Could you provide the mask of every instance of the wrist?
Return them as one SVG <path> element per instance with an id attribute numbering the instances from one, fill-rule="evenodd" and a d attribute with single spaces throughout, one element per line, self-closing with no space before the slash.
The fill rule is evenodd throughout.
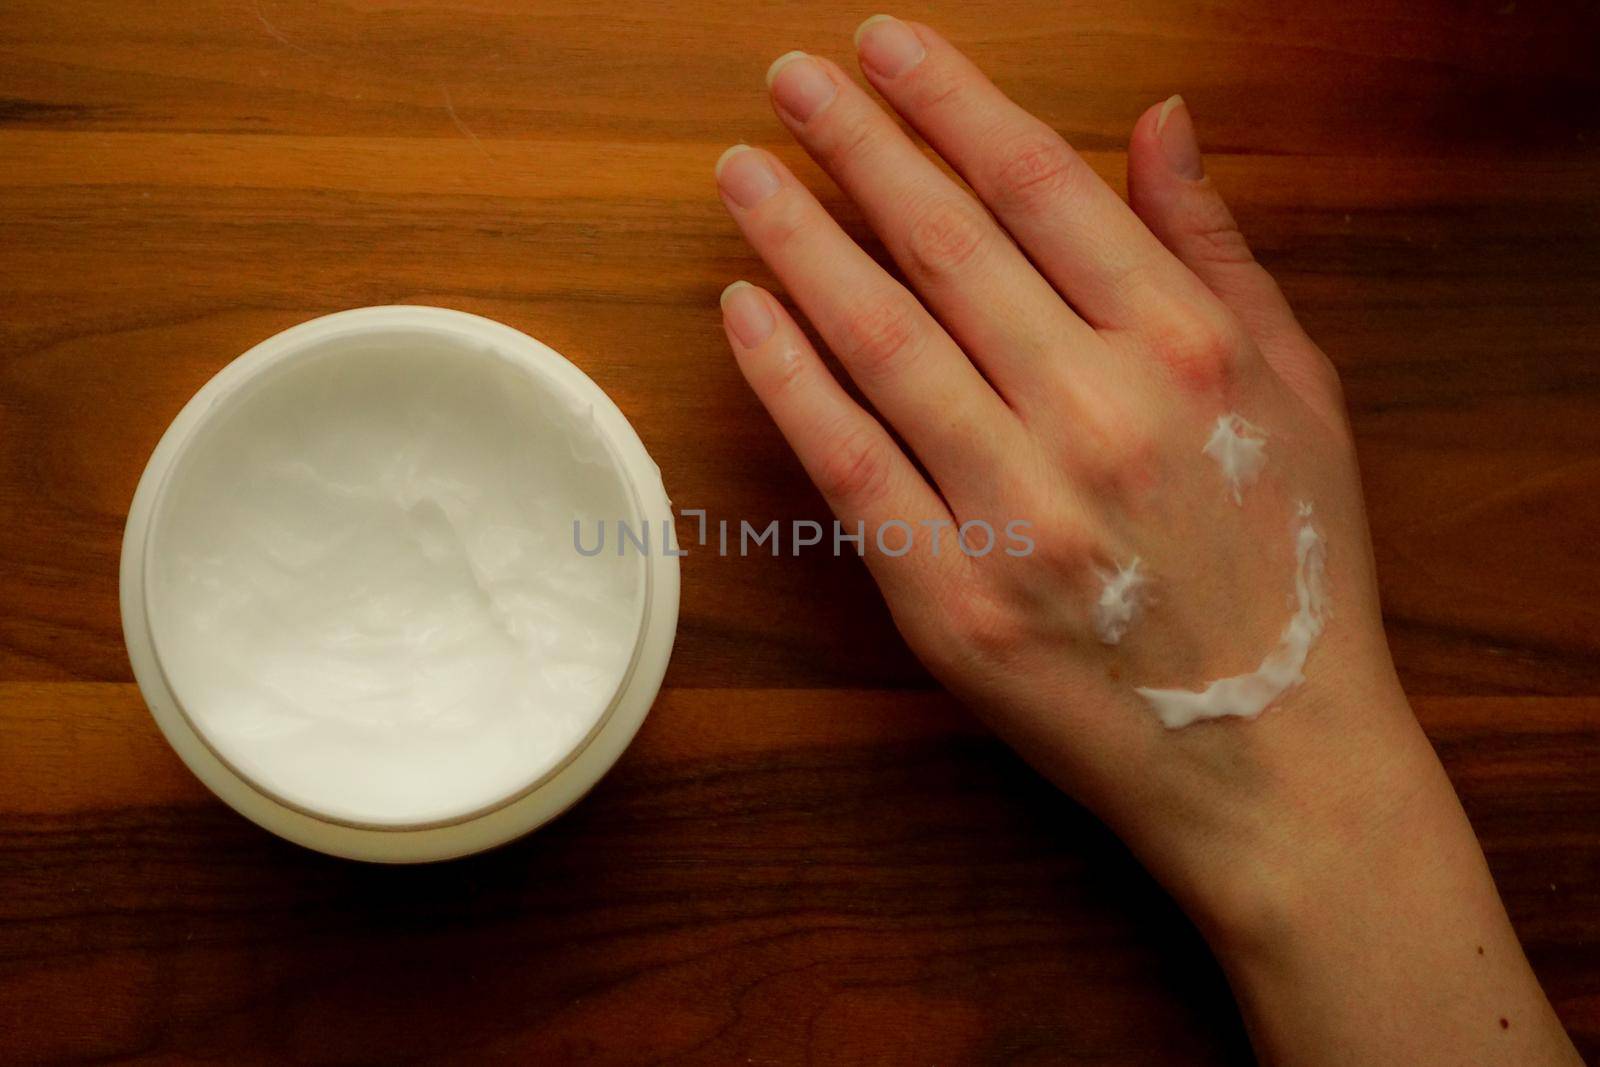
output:
<path id="1" fill-rule="evenodd" d="M 1450 784 L 1398 687 L 1340 709 L 1303 703 L 1255 724 L 1259 731 L 1240 744 L 1233 737 L 1225 759 L 1209 751 L 1191 765 L 1191 773 L 1168 787 L 1177 797 L 1163 808 L 1160 830 L 1128 837 L 1222 956 L 1271 951 L 1308 924 L 1324 922 L 1331 903 L 1348 901 L 1355 889 L 1376 879 L 1415 878 L 1414 865 L 1441 860 L 1417 849 L 1417 837 L 1454 842 L 1452 863 L 1461 861 L 1463 849 L 1481 865 L 1481 855 Z"/>
<path id="2" fill-rule="evenodd" d="M 1228 976 L 1262 1061 L 1314 1063 L 1471 1063 L 1491 1037 L 1507 1062 L 1565 1064 L 1578 1062 L 1522 951 L 1471 826 L 1429 744 L 1407 713 L 1413 736 L 1385 742 L 1394 757 L 1352 773 L 1355 789 L 1324 781 L 1322 795 L 1288 790 L 1295 803 L 1269 826 L 1229 840 L 1223 866 L 1211 865 L 1185 903 Z"/>
<path id="3" fill-rule="evenodd" d="M 1442 768 L 1418 729 L 1418 751 L 1402 753 L 1345 780 L 1318 787 L 1312 782 L 1266 824 L 1258 823 L 1226 841 L 1225 870 L 1207 869 L 1189 912 L 1223 963 L 1287 957 L 1342 930 L 1352 937 L 1382 936 L 1378 926 L 1405 913 L 1392 905 L 1407 897 L 1424 904 L 1433 890 L 1488 876 L 1476 840 Z"/>

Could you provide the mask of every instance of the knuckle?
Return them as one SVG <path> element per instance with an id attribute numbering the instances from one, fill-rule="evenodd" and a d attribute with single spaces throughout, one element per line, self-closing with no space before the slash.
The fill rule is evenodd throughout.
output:
<path id="1" fill-rule="evenodd" d="M 907 231 L 906 242 L 909 255 L 916 269 L 925 276 L 935 278 L 946 277 L 958 271 L 976 256 L 989 236 L 986 221 L 974 205 L 952 198 L 940 198 L 928 204 L 915 214 Z"/>
<path id="2" fill-rule="evenodd" d="M 797 349 L 787 348 L 775 359 L 770 360 L 759 391 L 769 398 L 778 398 L 803 389 L 807 381 L 807 373 L 811 365 L 809 360 Z"/>
<path id="3" fill-rule="evenodd" d="M 1236 375 L 1245 346 L 1242 329 L 1226 313 L 1194 310 L 1169 311 L 1161 316 L 1161 324 L 1154 327 L 1150 342 L 1157 359 L 1180 385 L 1194 392 L 1207 393 L 1224 389 Z"/>
<path id="4" fill-rule="evenodd" d="M 1215 191 L 1208 188 L 1195 194 L 1187 222 L 1183 229 L 1183 255 L 1197 262 L 1225 265 L 1251 263 L 1254 257 L 1231 212 Z"/>
<path id="5" fill-rule="evenodd" d="M 904 299 L 880 298 L 845 316 L 839 354 L 853 373 L 878 380 L 893 373 L 916 354 L 919 333 L 916 320 Z"/>
<path id="6" fill-rule="evenodd" d="M 1069 577 L 1086 572 L 1091 568 L 1094 558 L 1094 545 L 1081 526 L 1060 516 L 1054 516 L 1041 522 L 1033 534 L 1035 545 L 1033 554 L 1038 564 L 1051 573 Z"/>
<path id="7" fill-rule="evenodd" d="M 1254 263 L 1254 257 L 1243 235 L 1230 218 L 1215 225 L 1202 227 L 1194 234 L 1190 255 L 1198 262 L 1227 265 L 1236 265 Z"/>
<path id="8" fill-rule="evenodd" d="M 818 149 L 826 165 L 830 167 L 841 167 L 848 164 L 859 165 L 862 159 L 870 155 L 879 139 L 873 124 L 864 120 L 840 124 L 829 130 L 826 137 L 818 143 Z"/>
<path id="9" fill-rule="evenodd" d="M 1002 145 L 1001 162 L 995 173 L 993 183 L 995 194 L 1001 201 L 1026 208 L 1046 204 L 1066 194 L 1076 182 L 1079 168 L 1084 166 L 1078 156 L 1060 135 L 1042 125 L 1014 138 Z"/>
<path id="10" fill-rule="evenodd" d="M 789 203 L 779 209 L 770 211 L 761 222 L 760 243 L 764 255 L 776 256 L 785 253 L 808 232 L 804 213 Z"/>
<path id="11" fill-rule="evenodd" d="M 1130 490 L 1154 484 L 1158 474 L 1158 437 L 1140 418 L 1125 410 L 1115 412 L 1102 408 L 1098 413 L 1080 412 L 1074 451 L 1074 465 L 1080 477 L 1087 483 L 1104 490 Z M 1077 559 L 1087 560 L 1092 552 L 1092 546 L 1080 531 L 1068 529 L 1058 535 Z"/>
<path id="12" fill-rule="evenodd" d="M 843 433 L 818 463 L 815 479 L 824 496 L 831 500 L 849 500 L 855 509 L 881 498 L 887 493 L 890 476 L 890 465 L 881 441 L 865 430 L 857 429 Z"/>
<path id="13" fill-rule="evenodd" d="M 987 660 L 1002 660 L 1017 652 L 1024 639 L 1024 634 L 1016 611 L 985 590 L 964 589 L 945 599 L 944 613 L 949 633 L 957 648 L 967 656 Z"/>
<path id="14" fill-rule="evenodd" d="M 1108 257 L 1108 261 L 1101 265 L 1102 284 L 1110 291 L 1118 295 L 1125 304 L 1132 306 L 1170 302 L 1159 278 L 1158 264 L 1145 257 L 1118 254 Z"/>
<path id="15" fill-rule="evenodd" d="M 967 84 L 965 79 L 955 76 L 923 78 L 916 95 L 915 106 L 922 111 L 943 110 L 953 103 L 958 103 L 965 99 Z"/>

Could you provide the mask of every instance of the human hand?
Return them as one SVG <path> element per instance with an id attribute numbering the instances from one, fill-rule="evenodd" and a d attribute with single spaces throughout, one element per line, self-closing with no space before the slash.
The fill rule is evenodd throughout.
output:
<path id="1" fill-rule="evenodd" d="M 845 527 L 865 526 L 867 561 L 906 640 L 932 671 L 1046 775 L 1105 817 L 1198 920 L 1243 990 L 1252 986 L 1250 958 L 1281 980 L 1286 959 L 1383 920 L 1420 938 L 1482 936 L 1522 960 L 1454 796 L 1400 692 L 1384 638 L 1354 452 L 1334 367 L 1299 327 L 1275 283 L 1253 259 L 1204 170 L 1187 107 L 1175 97 L 1144 112 L 1131 135 L 1127 205 L 1054 132 L 1010 101 L 962 55 L 927 27 L 876 17 L 857 31 L 862 68 L 871 84 L 977 194 L 949 179 L 845 73 L 828 60 L 791 52 L 767 76 L 779 119 L 862 210 L 911 286 L 901 284 L 851 240 L 800 182 L 769 152 L 737 145 L 717 163 L 725 206 L 872 406 L 852 399 L 772 294 L 739 282 L 723 294 L 724 325 L 741 369 Z M 1416 834 L 1430 841 L 1415 886 L 1457 895 L 1469 904 L 1430 926 L 1363 872 L 1393 869 Z M 1360 884 L 1383 900 L 1314 931 L 1305 904 Z M 1363 1001 L 1380 982 L 1345 994 L 1370 1035 L 1384 1033 Z M 1518 1003 L 1533 1015 L 1543 1003 L 1534 984 Z"/>
<path id="2" fill-rule="evenodd" d="M 727 206 L 883 420 L 852 401 L 772 296 L 742 285 L 726 294 L 728 333 L 743 370 L 846 527 L 866 524 L 868 562 L 906 639 L 929 667 L 1045 773 L 1107 817 L 1164 875 L 1174 856 L 1233 826 L 1240 790 L 1220 780 L 1235 768 L 1241 730 L 1260 731 L 1302 765 L 1338 759 L 1350 734 L 1369 735 L 1363 716 L 1411 721 L 1397 692 L 1381 627 L 1353 452 L 1333 367 L 1299 328 L 1272 279 L 1254 262 L 1202 168 L 1187 109 L 1177 98 L 1149 110 L 1136 124 L 1130 154 L 1131 210 L 1054 132 L 1010 102 L 965 59 L 930 31 L 878 21 L 863 33 L 863 69 L 879 90 L 976 191 L 993 215 L 924 156 L 880 107 L 829 61 L 795 54 L 778 61 L 769 77 L 779 118 L 860 206 L 922 300 L 860 250 L 774 156 L 756 149 L 732 150 L 718 167 Z M 1257 725 L 1228 720 L 1173 732 L 1138 687 L 1178 691 L 1258 670 L 1296 613 L 1297 537 L 1303 526 L 1324 542 L 1328 613 L 1318 610 L 1303 683 L 1275 697 L 1273 713 Z M 1237 485 L 1205 447 L 1220 422 L 1238 414 L 1267 459 L 1255 480 Z"/>

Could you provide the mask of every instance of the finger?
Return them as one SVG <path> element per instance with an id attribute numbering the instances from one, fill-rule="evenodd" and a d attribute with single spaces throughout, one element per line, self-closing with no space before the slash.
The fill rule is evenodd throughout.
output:
<path id="1" fill-rule="evenodd" d="M 725 330 L 741 371 L 846 530 L 853 535 L 860 523 L 866 531 L 861 545 L 877 580 L 887 587 L 931 582 L 930 573 L 941 559 L 918 547 L 899 555 L 902 532 L 885 533 L 886 553 L 875 534 L 892 522 L 906 523 L 921 544 L 929 523 L 951 522 L 949 510 L 878 421 L 849 397 L 818 356 L 795 322 L 770 294 L 745 282 L 736 282 L 723 292 L 721 302 Z"/>
<path id="2" fill-rule="evenodd" d="M 1240 317 L 1252 333 L 1276 334 L 1294 326 L 1294 317 L 1275 282 L 1253 257 L 1230 212 L 1205 173 L 1188 108 L 1178 95 L 1146 111 L 1134 128 L 1128 156 L 1128 181 L 1131 206 L 1151 231 Z"/>
<path id="3" fill-rule="evenodd" d="M 1041 382 L 1059 375 L 1064 365 L 1058 354 L 1099 343 L 1094 331 L 1073 313 L 980 204 L 939 169 L 908 138 L 897 123 L 833 63 L 795 51 L 775 61 L 767 76 L 776 112 L 797 139 L 858 205 L 919 293 L 1014 408 L 1049 397 Z"/>
<path id="4" fill-rule="evenodd" d="M 1293 386 L 1305 386 L 1324 393 L 1337 393 L 1337 379 L 1332 368 L 1303 331 L 1275 280 L 1254 258 L 1231 213 L 1205 171 L 1190 112 L 1182 98 L 1176 95 L 1144 112 L 1134 128 L 1128 155 L 1128 183 L 1131 206 L 1152 232 L 1225 303 L 1251 335 L 1274 370 Z"/>
<path id="5" fill-rule="evenodd" d="M 735 145 L 719 160 L 716 170 L 721 197 L 752 246 L 771 267 L 867 397 L 921 459 L 946 496 L 983 501 L 991 495 L 994 466 L 1014 447 L 1022 432 L 1016 416 L 922 305 L 851 240 L 804 186 L 769 152 Z"/>
<path id="6" fill-rule="evenodd" d="M 1088 322 L 1104 329 L 1137 329 L 1155 323 L 1180 300 L 1213 299 L 1144 226 L 1123 201 L 1054 130 L 1013 103 L 962 54 L 927 27 L 877 15 L 857 29 L 857 46 L 866 78 L 980 196 L 1048 278 Z"/>

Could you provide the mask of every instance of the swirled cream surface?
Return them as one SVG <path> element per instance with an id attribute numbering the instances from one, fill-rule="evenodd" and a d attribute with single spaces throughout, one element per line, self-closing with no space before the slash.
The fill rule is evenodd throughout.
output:
<path id="1" fill-rule="evenodd" d="M 421 826 L 464 818 L 510 801 L 564 763 L 595 732 L 631 666 L 643 618 L 646 559 L 637 552 L 582 555 L 574 548 L 573 525 L 638 521 L 633 491 L 584 404 L 538 368 L 450 334 L 409 331 L 324 341 L 218 400 L 175 463 L 155 508 L 146 571 L 148 614 L 162 669 L 186 716 L 217 755 L 263 792 L 315 816 L 362 825 Z"/>

